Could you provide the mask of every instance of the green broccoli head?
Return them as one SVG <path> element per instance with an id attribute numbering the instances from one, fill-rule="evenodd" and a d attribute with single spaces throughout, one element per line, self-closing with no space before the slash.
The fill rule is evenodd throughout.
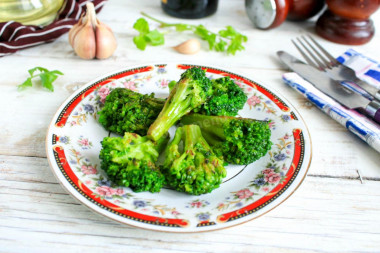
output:
<path id="1" fill-rule="evenodd" d="M 182 127 L 177 128 L 176 133 L 172 141 L 168 146 L 166 150 L 166 158 L 162 170 L 169 186 L 178 191 L 185 192 L 194 195 L 198 195 L 208 193 L 217 188 L 218 188 L 226 174 L 226 170 L 223 166 L 223 161 L 215 155 L 210 147 L 202 136 L 199 126 L 193 125 L 187 125 Z"/>
<path id="2" fill-rule="evenodd" d="M 243 90 L 229 77 L 223 77 L 212 81 L 213 87 L 213 93 L 210 99 L 203 104 L 200 108 L 193 111 L 203 114 L 207 115 L 224 116 L 236 116 L 239 110 L 243 108 L 247 100 L 247 97 Z"/>
<path id="3" fill-rule="evenodd" d="M 210 80 L 206 77 L 205 72 L 200 68 L 191 68 L 183 72 L 180 79 L 173 88 L 170 93 L 160 114 L 150 127 L 147 134 L 149 138 L 155 141 L 159 139 L 162 135 L 168 131 L 170 127 L 174 125 L 183 115 L 185 115 L 194 109 L 200 106 L 208 100 L 212 93 L 212 85 Z"/>
<path id="4" fill-rule="evenodd" d="M 99 117 L 99 122 L 109 131 L 122 135 L 126 132 L 136 133 L 142 135 L 146 135 L 149 127 L 158 116 L 164 105 L 165 101 L 164 99 L 154 98 L 154 94 L 149 95 L 145 95 L 123 88 L 116 88 L 110 92 L 105 101 L 104 106 L 98 113 Z"/>
<path id="5" fill-rule="evenodd" d="M 120 186 L 130 187 L 135 192 L 147 191 L 154 192 L 159 192 L 163 185 L 164 181 L 164 177 L 155 163 L 157 161 L 159 154 L 165 147 L 169 139 L 169 135 L 167 134 L 162 137 L 158 142 L 154 143 L 146 137 L 142 137 L 134 133 L 125 133 L 124 137 L 105 137 L 101 143 L 102 147 L 99 156 L 101 160 L 101 168 L 104 170 L 111 181 Z"/>
<path id="6" fill-rule="evenodd" d="M 223 158 L 228 163 L 243 165 L 249 164 L 257 160 L 266 154 L 271 149 L 272 143 L 270 140 L 271 136 L 271 131 L 268 122 L 245 118 L 238 118 L 227 116 L 209 116 L 198 114 L 185 115 L 181 120 L 181 124 L 194 124 L 199 125 L 202 131 L 202 134 L 206 140 L 212 147 L 215 153 Z"/>

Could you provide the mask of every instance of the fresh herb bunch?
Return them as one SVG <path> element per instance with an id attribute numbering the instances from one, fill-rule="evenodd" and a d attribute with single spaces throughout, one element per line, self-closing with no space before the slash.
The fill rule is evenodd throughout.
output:
<path id="1" fill-rule="evenodd" d="M 174 27 L 177 32 L 181 32 L 188 31 L 192 32 L 203 40 L 207 41 L 209 45 L 209 50 L 214 50 L 218 52 L 225 52 L 229 54 L 235 55 L 237 51 L 241 51 L 246 48 L 242 44 L 248 40 L 246 36 L 238 32 L 231 26 L 227 26 L 223 29 L 215 33 L 209 30 L 202 24 L 198 25 L 185 24 L 181 23 L 167 23 L 152 17 L 147 14 L 143 12 L 141 14 L 147 18 L 159 23 L 161 28 L 170 27 Z M 159 32 L 156 30 L 150 31 L 149 26 L 147 22 L 144 18 L 139 18 L 136 22 L 133 27 L 141 33 L 133 39 L 134 42 L 139 49 L 144 50 L 147 44 L 149 43 L 153 45 L 161 45 L 161 44 L 153 43 L 151 38 L 143 36 L 145 34 L 154 33 L 154 38 L 163 38 L 157 41 L 162 41 L 163 44 L 164 39 L 163 39 L 164 34 Z"/>
<path id="2" fill-rule="evenodd" d="M 18 89 L 19 91 L 23 90 L 28 87 L 32 87 L 33 86 L 32 79 L 36 77 L 40 77 L 42 86 L 53 92 L 54 90 L 53 83 L 58 77 L 58 75 L 63 75 L 63 73 L 57 70 L 49 71 L 48 69 L 41 67 L 36 67 L 28 70 L 30 77 L 25 80 L 22 84 L 18 85 Z M 35 72 L 38 71 L 36 75 Z"/>

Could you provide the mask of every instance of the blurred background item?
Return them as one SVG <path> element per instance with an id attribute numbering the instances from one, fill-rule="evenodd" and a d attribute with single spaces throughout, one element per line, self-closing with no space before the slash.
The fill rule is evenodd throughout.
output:
<path id="1" fill-rule="evenodd" d="M 306 20 L 316 15 L 321 11 L 325 4 L 325 0 L 246 0 L 245 3 L 247 15 L 255 26 L 260 29 L 271 29 L 279 26 L 287 19 L 295 21 L 301 21 Z"/>
<path id="2" fill-rule="evenodd" d="M 24 25 L 45 25 L 49 24 L 56 18 L 58 11 L 62 6 L 65 0 L 0 0 L 0 22 L 15 21 L 23 24 Z"/>
<path id="3" fill-rule="evenodd" d="M 161 0 L 161 5 L 164 11 L 168 14 L 175 17 L 189 19 L 194 19 L 206 17 L 215 13 L 217 9 L 218 4 L 218 0 Z"/>
<path id="4" fill-rule="evenodd" d="M 306 20 L 316 15 L 322 10 L 325 5 L 325 1 L 323 0 L 292 0 L 291 2 L 290 0 L 289 14 L 288 12 L 287 20 L 297 21 L 301 21 Z"/>
<path id="5" fill-rule="evenodd" d="M 374 25 L 370 17 L 380 6 L 380 0 L 328 0 L 326 1 L 328 8 L 319 18 L 316 25 L 317 34 L 326 39 L 340 44 L 357 45 L 365 44 L 373 37 L 375 30 Z"/>

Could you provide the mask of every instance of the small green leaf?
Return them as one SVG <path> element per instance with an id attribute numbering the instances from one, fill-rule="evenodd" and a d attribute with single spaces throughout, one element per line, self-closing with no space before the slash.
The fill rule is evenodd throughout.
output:
<path id="1" fill-rule="evenodd" d="M 29 70 L 28 71 L 31 77 L 33 77 L 34 72 L 38 70 L 38 71 L 42 73 L 44 72 L 48 72 L 48 69 L 41 67 L 37 67 L 33 68 Z"/>
<path id="2" fill-rule="evenodd" d="M 26 79 L 22 84 L 18 85 L 18 89 L 19 91 L 23 90 L 28 87 L 32 87 L 32 84 L 31 77 L 30 77 Z"/>
<path id="3" fill-rule="evenodd" d="M 209 49 L 212 50 L 214 49 L 216 42 L 216 34 L 211 34 L 206 38 L 206 42 L 207 41 L 209 45 Z"/>
<path id="4" fill-rule="evenodd" d="M 54 90 L 53 84 L 52 83 L 56 80 L 58 76 L 54 74 L 49 73 L 51 72 L 47 72 L 45 73 L 41 73 L 40 75 L 41 81 L 41 85 L 49 90 L 53 92 Z"/>
<path id="5" fill-rule="evenodd" d="M 152 31 L 151 31 L 145 35 L 145 39 L 151 43 L 151 45 L 155 46 L 159 45 L 163 45 L 165 41 L 164 39 L 164 35 L 161 33 L 156 29 Z"/>
<path id="6" fill-rule="evenodd" d="M 143 18 L 139 18 L 135 23 L 133 26 L 133 28 L 143 34 L 148 33 L 149 31 L 149 25 L 147 21 Z"/>
<path id="7" fill-rule="evenodd" d="M 199 36 L 203 39 L 206 39 L 209 35 L 209 31 L 202 25 L 198 25 L 195 29 L 194 33 Z"/>
<path id="8" fill-rule="evenodd" d="M 144 35 L 138 35 L 140 36 L 135 36 L 133 39 L 133 41 L 137 48 L 141 50 L 145 50 L 146 46 L 146 41 L 144 37 Z"/>
<path id="9" fill-rule="evenodd" d="M 54 71 L 50 71 L 51 74 L 61 75 L 65 75 L 63 73 L 57 70 L 52 70 Z"/>
<path id="10" fill-rule="evenodd" d="M 63 73 L 57 70 L 49 71 L 48 69 L 41 67 L 36 67 L 34 68 L 28 70 L 28 71 L 31 76 L 24 81 L 24 83 L 20 85 L 18 85 L 18 89 L 19 91 L 23 90 L 27 87 L 32 87 L 33 84 L 31 79 L 39 76 L 41 80 L 41 85 L 51 91 L 54 91 L 53 83 L 58 77 L 58 75 L 63 75 Z M 34 74 L 37 70 L 41 73 L 39 73 L 35 75 Z"/>
<path id="11" fill-rule="evenodd" d="M 215 50 L 219 52 L 224 52 L 225 50 L 225 48 L 227 44 L 228 43 L 223 40 L 220 40 L 219 42 L 215 44 Z"/>
<path id="12" fill-rule="evenodd" d="M 139 18 L 135 23 L 133 27 L 135 29 L 141 33 L 135 37 L 134 36 L 133 41 L 137 48 L 144 51 L 148 43 L 154 46 L 160 45 L 164 44 L 164 35 L 157 30 L 157 29 L 150 31 L 148 22 L 143 18 Z"/>

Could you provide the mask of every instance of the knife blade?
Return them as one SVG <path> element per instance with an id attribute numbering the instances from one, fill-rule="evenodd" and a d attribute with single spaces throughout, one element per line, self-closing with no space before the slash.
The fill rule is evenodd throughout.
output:
<path id="1" fill-rule="evenodd" d="M 277 54 L 281 61 L 293 71 L 295 72 L 315 86 L 319 90 L 329 96 L 341 104 L 351 109 L 356 109 L 361 108 L 365 110 L 368 116 L 372 117 L 376 122 L 380 123 L 380 102 L 376 100 L 371 101 L 360 95 L 342 86 L 339 82 L 332 79 L 323 73 L 319 71 L 313 67 L 305 63 L 293 56 L 283 51 L 278 51 Z"/>

